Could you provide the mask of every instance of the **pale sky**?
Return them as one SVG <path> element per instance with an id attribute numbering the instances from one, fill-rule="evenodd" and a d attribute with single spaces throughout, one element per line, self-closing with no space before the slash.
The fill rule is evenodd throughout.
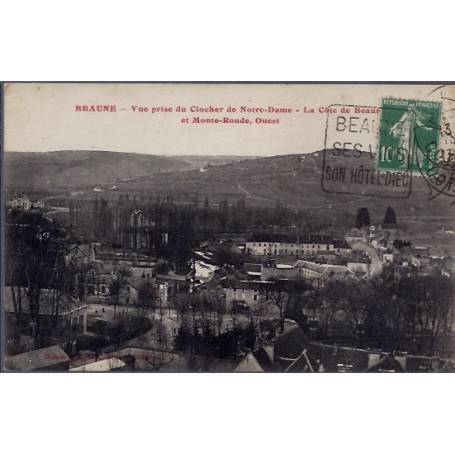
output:
<path id="1" fill-rule="evenodd" d="M 450 89 L 453 99 L 455 94 L 454 87 L 437 90 L 429 96 L 436 86 L 350 85 L 297 85 L 275 84 L 260 85 L 240 84 L 219 85 L 207 84 L 89 84 L 10 84 L 5 91 L 5 150 L 35 152 L 59 150 L 105 150 L 163 155 L 273 155 L 311 152 L 323 149 L 327 114 L 318 112 L 319 108 L 334 104 L 346 104 L 378 107 L 383 97 L 441 100 L 441 93 Z M 183 124 L 180 119 L 188 118 L 191 123 L 193 117 L 208 118 L 246 118 L 252 121 L 252 125 L 222 124 Z M 227 106 L 255 108 L 290 108 L 294 113 L 226 113 Z M 116 112 L 76 112 L 76 105 L 116 105 Z M 222 113 L 175 112 L 178 105 L 188 108 L 195 106 L 204 107 L 211 106 L 224 108 Z M 133 111 L 132 106 L 161 107 L 172 107 L 172 113 L 142 113 Z M 255 124 L 255 118 L 279 119 L 279 124 Z M 316 113 L 302 113 L 305 107 L 314 109 Z"/>

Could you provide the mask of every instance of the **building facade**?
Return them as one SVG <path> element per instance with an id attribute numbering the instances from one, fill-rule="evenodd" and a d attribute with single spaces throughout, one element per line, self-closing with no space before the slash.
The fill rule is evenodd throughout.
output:
<path id="1" fill-rule="evenodd" d="M 334 247 L 333 242 L 313 242 L 303 243 L 281 242 L 251 241 L 253 242 L 246 242 L 246 251 L 248 254 L 260 256 L 297 255 L 313 255 L 324 252 L 333 250 Z"/>

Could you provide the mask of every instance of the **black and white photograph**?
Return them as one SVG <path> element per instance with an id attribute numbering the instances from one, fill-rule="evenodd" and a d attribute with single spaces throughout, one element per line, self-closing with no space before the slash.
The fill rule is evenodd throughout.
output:
<path id="1" fill-rule="evenodd" d="M 429 3 L 337 1 L 315 2 L 274 1 L 109 1 L 5 0 L 2 4 L 0 79 L 0 432 L 2 453 L 55 455 L 87 453 L 172 455 L 293 454 L 329 455 L 446 454 L 453 445 L 455 345 L 455 93 L 452 52 L 454 7 L 440 0 Z"/>
<path id="2" fill-rule="evenodd" d="M 4 285 L 2 289 L 4 372 L 341 373 L 455 372 L 454 280 L 455 276 L 455 113 L 455 85 L 408 84 L 186 83 L 7 83 L 3 85 L 3 173 Z"/>

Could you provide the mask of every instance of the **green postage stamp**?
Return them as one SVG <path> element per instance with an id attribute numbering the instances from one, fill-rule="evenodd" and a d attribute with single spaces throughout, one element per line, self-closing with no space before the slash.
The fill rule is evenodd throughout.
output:
<path id="1" fill-rule="evenodd" d="M 378 171 L 399 171 L 430 176 L 437 173 L 437 164 L 440 130 L 441 103 L 432 101 L 424 101 L 389 98 L 382 99 L 379 134 Z"/>

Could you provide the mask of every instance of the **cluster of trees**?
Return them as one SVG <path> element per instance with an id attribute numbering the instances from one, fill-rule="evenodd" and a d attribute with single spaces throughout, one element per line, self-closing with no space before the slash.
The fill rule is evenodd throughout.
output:
<path id="1" fill-rule="evenodd" d="M 227 306 L 224 297 L 221 293 L 204 291 L 199 293 L 179 295 L 175 302 L 179 324 L 179 328 L 175 338 L 175 349 L 189 352 L 193 354 L 204 355 L 222 358 L 235 358 L 240 352 L 254 349 L 259 344 L 269 339 L 273 339 L 276 334 L 284 331 L 285 318 L 291 318 L 303 326 L 308 322 L 303 310 L 302 302 L 305 296 L 312 288 L 302 280 L 289 281 L 285 280 L 276 280 L 273 287 L 268 294 L 269 299 L 267 303 L 258 300 L 255 305 L 240 308 L 235 305 Z"/>
<path id="2" fill-rule="evenodd" d="M 262 341 L 271 333 L 283 332 L 286 317 L 295 320 L 306 332 L 312 327 L 312 335 L 324 340 L 365 348 L 373 348 L 389 351 L 405 351 L 412 354 L 446 356 L 451 354 L 450 339 L 455 309 L 454 305 L 455 289 L 451 279 L 439 274 L 420 276 L 409 274 L 398 277 L 385 273 L 370 280 L 359 280 L 351 278 L 343 280 L 329 280 L 323 288 L 313 288 L 302 280 L 276 280 L 273 288 L 268 294 L 268 303 L 258 302 L 257 308 L 249 308 L 242 318 L 248 322 L 248 337 L 254 333 L 255 342 Z M 227 340 L 237 339 L 242 347 L 252 348 L 254 343 L 242 344 L 241 338 L 245 336 L 236 320 L 235 309 L 231 310 L 232 327 L 223 330 L 223 321 L 226 309 L 221 299 L 198 294 L 182 297 L 177 306 L 180 326 L 176 341 L 176 349 L 190 349 L 218 356 L 226 351 Z M 266 328 L 266 321 L 272 326 Z M 239 352 L 231 349 L 231 353 Z"/>
<path id="3" fill-rule="evenodd" d="M 44 217 L 38 213 L 15 210 L 6 212 L 5 278 L 5 285 L 10 288 L 13 305 L 13 315 L 12 328 L 17 330 L 13 337 L 20 336 L 22 314 L 27 313 L 30 318 L 32 337 L 38 342 L 41 334 L 40 317 L 42 290 L 48 289 L 47 296 L 50 300 L 51 314 L 55 316 L 55 322 L 59 311 L 63 296 L 74 284 L 74 278 L 73 271 L 68 268 L 65 262 L 66 244 L 66 231 L 57 223 Z M 23 311 L 26 305 L 28 311 Z"/>
<path id="4" fill-rule="evenodd" d="M 446 355 L 448 337 L 451 332 L 454 314 L 454 286 L 452 280 L 437 274 L 429 276 L 406 275 L 400 278 L 392 278 L 385 276 L 359 281 L 352 279 L 341 281 L 329 281 L 323 289 L 308 293 L 303 304 L 308 309 L 312 310 L 314 315 L 320 322 L 322 331 L 321 336 L 350 342 L 362 347 L 374 347 L 389 351 L 400 350 L 423 355 Z"/>
<path id="5" fill-rule="evenodd" d="M 86 350 L 94 351 L 96 356 L 101 352 L 103 348 L 113 345 L 120 347 L 121 343 L 125 341 L 138 336 L 146 332 L 152 328 L 152 324 L 149 318 L 138 315 L 121 315 L 115 321 L 111 322 L 99 320 L 92 321 L 90 328 L 91 335 L 79 335 L 76 339 L 75 349 L 76 353 Z"/>
<path id="6" fill-rule="evenodd" d="M 174 349 L 196 355 L 221 358 L 236 358 L 241 351 L 254 348 L 256 340 L 256 327 L 251 319 L 245 328 L 238 321 L 239 316 L 234 310 L 228 315 L 224 297 L 214 292 L 203 292 L 190 294 L 180 294 L 175 302 L 179 325 L 174 341 Z"/>
<path id="7" fill-rule="evenodd" d="M 284 331 L 285 319 L 288 318 L 296 321 L 301 327 L 305 326 L 307 322 L 307 318 L 304 313 L 302 304 L 305 300 L 307 296 L 313 288 L 310 284 L 302 279 L 286 280 L 274 279 L 273 282 L 273 287 L 268 296 L 272 305 L 278 310 L 278 328 L 281 333 Z"/>
<path id="8" fill-rule="evenodd" d="M 114 307 L 114 317 L 115 319 L 117 306 L 120 304 L 120 296 L 122 289 L 126 286 L 128 282 L 128 278 L 130 275 L 130 271 L 125 267 L 120 267 L 116 272 L 112 280 L 109 284 L 109 291 L 112 298 L 113 303 Z"/>
<path id="9" fill-rule="evenodd" d="M 227 265 L 235 267 L 239 267 L 246 261 L 251 258 L 242 255 L 233 249 L 231 244 L 219 244 L 214 253 L 213 262 L 220 267 Z"/>
<path id="10" fill-rule="evenodd" d="M 366 207 L 363 207 L 358 209 L 356 216 L 355 225 L 356 228 L 360 229 L 363 227 L 368 227 L 371 223 L 369 211 Z M 382 223 L 384 225 L 397 225 L 397 217 L 395 212 L 393 208 L 389 206 L 386 210 L 384 216 Z"/>
<path id="11" fill-rule="evenodd" d="M 169 196 L 163 200 L 159 197 L 130 197 L 122 195 L 117 201 L 108 201 L 101 199 L 82 201 L 69 201 L 70 210 L 68 223 L 75 233 L 113 245 L 141 250 L 150 254 L 156 254 L 168 259 L 179 268 L 186 266 L 190 249 L 201 241 L 213 239 L 219 232 L 232 233 L 259 230 L 265 226 L 287 229 L 293 226 L 298 232 L 317 232 L 329 228 L 331 223 L 338 226 L 349 219 L 347 225 L 352 222 L 349 216 L 340 216 L 337 222 L 329 222 L 320 214 L 310 211 L 292 209 L 278 202 L 274 207 L 248 207 L 244 198 L 211 201 L 208 197 L 201 199 L 195 194 L 192 203 L 178 204 Z M 142 225 L 135 225 L 135 214 L 140 213 L 146 222 Z"/>
<path id="12" fill-rule="evenodd" d="M 192 328 L 185 326 L 180 326 L 174 340 L 174 348 L 179 351 L 190 353 L 192 355 L 196 355 L 226 359 L 237 359 L 240 353 L 254 349 L 256 340 L 256 331 L 253 324 L 249 323 L 245 328 L 239 327 L 235 327 L 227 330 L 220 334 L 216 334 L 211 331 L 197 328 Z"/>
<path id="13" fill-rule="evenodd" d="M 213 332 L 221 335 L 223 325 L 223 321 L 226 310 L 226 305 L 225 300 L 221 294 L 214 291 L 213 293 L 209 292 L 194 293 L 188 294 L 178 294 L 174 300 L 174 306 L 176 310 L 178 319 L 180 326 L 188 327 L 199 328 L 207 332 Z"/>
<path id="14" fill-rule="evenodd" d="M 94 271 L 92 265 L 79 262 L 76 255 L 69 254 L 71 243 L 68 239 L 68 232 L 60 223 L 45 217 L 41 213 L 13 210 L 6 213 L 5 283 L 11 296 L 13 313 L 9 316 L 8 335 L 12 344 L 18 344 L 22 334 L 31 336 L 36 347 L 40 347 L 51 336 L 60 336 L 57 330 L 58 317 L 61 312 L 64 296 L 71 295 L 84 299 L 89 276 Z M 138 316 L 158 307 L 156 290 L 153 282 L 146 282 L 138 291 Z M 125 288 L 130 271 L 124 267 L 118 270 L 108 285 L 115 314 L 122 290 Z M 52 326 L 42 323 L 43 296 L 46 297 L 46 313 L 53 322 Z M 119 320 L 119 327 L 126 325 Z M 165 268 L 168 264 L 161 264 Z"/>

